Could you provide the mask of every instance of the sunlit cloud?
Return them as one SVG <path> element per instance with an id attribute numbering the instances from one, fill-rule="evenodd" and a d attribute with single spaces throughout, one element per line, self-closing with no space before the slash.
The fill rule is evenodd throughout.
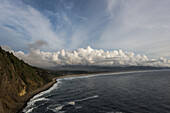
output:
<path id="1" fill-rule="evenodd" d="M 4 49 L 13 53 L 14 55 L 28 63 L 34 66 L 50 68 L 51 67 L 61 66 L 72 65 L 91 66 L 153 66 L 160 67 L 158 66 L 165 67 L 170 67 L 170 60 L 166 60 L 168 59 L 162 57 L 158 59 L 149 59 L 146 55 L 142 55 L 138 54 L 137 55 L 133 52 L 129 52 L 121 50 L 103 51 L 105 50 L 99 49 L 93 49 L 89 46 L 86 48 L 80 48 L 76 50 L 72 51 L 60 50 L 62 51 L 52 52 L 45 52 L 35 48 L 30 48 L 30 52 L 27 54 L 21 51 L 17 51 L 15 52 L 8 47 L 5 46 Z"/>
<path id="2" fill-rule="evenodd" d="M 74 0 L 59 0 L 43 1 L 43 3 L 35 1 L 34 2 L 25 0 L 20 1 L 18 0 L 0 0 L 0 26 L 0 45 L 6 45 L 10 46 L 13 50 L 21 50 L 26 53 L 29 52 L 27 45 L 35 43 L 40 40 L 42 40 L 48 43 L 48 45 L 41 48 L 42 51 L 57 51 L 63 49 L 67 51 L 70 50 L 87 47 L 88 45 L 97 49 L 110 50 L 116 49 L 117 50 L 121 49 L 128 51 L 132 51 L 136 53 L 147 54 L 149 58 L 155 58 L 157 59 L 163 56 L 170 59 L 170 37 L 170 26 L 170 6 L 169 8 L 170 1 L 168 0 L 161 1 L 147 0 L 138 1 L 132 0 L 99 0 L 75 2 Z"/>

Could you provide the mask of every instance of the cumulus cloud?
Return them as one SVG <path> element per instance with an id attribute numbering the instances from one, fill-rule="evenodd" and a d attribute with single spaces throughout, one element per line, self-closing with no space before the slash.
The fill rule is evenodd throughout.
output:
<path id="1" fill-rule="evenodd" d="M 45 1 L 43 3 L 35 2 L 34 3 L 22 0 L 0 0 L 0 45 L 8 45 L 16 50 L 21 50 L 26 52 L 25 48 L 28 43 L 32 43 L 38 40 L 43 40 L 47 42 L 50 46 L 42 49 L 47 50 L 54 51 L 54 49 L 60 50 L 62 48 L 71 50 L 76 48 L 85 47 L 88 45 L 92 46 L 96 48 L 102 48 L 105 50 L 113 48 L 119 49 L 120 48 L 124 50 L 139 52 L 146 54 L 150 57 L 158 58 L 163 56 L 170 59 L 170 40 L 169 35 L 170 27 L 170 10 L 169 3 L 170 5 L 170 0 L 157 1 L 153 0 L 142 0 L 138 1 L 132 0 L 94 0 L 90 2 L 87 1 L 79 2 L 63 0 Z"/>
<path id="2" fill-rule="evenodd" d="M 86 48 L 80 48 L 76 50 L 72 51 L 60 50 L 62 51 L 52 52 L 45 52 L 38 49 L 32 48 L 31 48 L 29 53 L 27 54 L 26 54 L 21 51 L 14 52 L 8 48 L 8 52 L 9 51 L 13 52 L 14 55 L 28 63 L 35 66 L 42 67 L 51 67 L 67 65 L 83 65 L 94 66 L 92 65 L 99 66 L 166 66 L 170 67 L 170 60 L 166 60 L 168 59 L 162 57 L 158 59 L 149 59 L 146 55 L 142 55 L 138 54 L 137 55 L 133 52 L 129 52 L 121 50 L 105 51 L 101 49 L 94 49 L 89 46 Z"/>

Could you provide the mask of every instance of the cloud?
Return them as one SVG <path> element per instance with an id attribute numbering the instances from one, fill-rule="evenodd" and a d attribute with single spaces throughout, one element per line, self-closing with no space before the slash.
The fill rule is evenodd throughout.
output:
<path id="1" fill-rule="evenodd" d="M 158 66 L 156 67 L 162 66 L 166 66 L 170 67 L 170 60 L 168 60 L 162 57 L 158 59 L 149 59 L 146 55 L 142 55 L 138 54 L 136 56 L 134 52 L 129 52 L 121 50 L 105 51 L 101 49 L 92 49 L 89 45 L 86 49 L 82 48 L 72 51 L 60 50 L 62 51 L 52 52 L 48 52 L 40 51 L 39 49 L 31 48 L 29 53 L 27 54 L 26 54 L 21 51 L 15 52 L 9 49 L 10 48 L 6 49 L 8 47 L 1 47 L 4 48 L 6 50 L 8 50 L 14 53 L 14 55 L 28 63 L 34 66 L 43 67 L 51 67 L 67 65 L 78 65 L 93 66 L 91 65 L 100 66 Z"/>
<path id="2" fill-rule="evenodd" d="M 166 44 L 164 50 L 160 50 L 160 46 L 164 45 L 170 38 L 169 37 L 170 23 L 170 15 L 170 11 L 169 13 L 170 8 L 168 4 L 170 3 L 170 1 L 166 0 L 162 1 L 146 0 L 139 1 L 131 0 L 107 0 L 107 6 L 106 11 L 110 19 L 107 24 L 101 35 L 96 47 L 101 47 L 106 49 L 113 48 L 120 48 L 125 49 L 131 51 L 139 51 L 144 54 L 148 54 L 151 57 L 156 57 L 156 58 L 160 57 L 164 54 L 166 54 L 165 58 L 166 57 L 170 56 L 169 52 L 170 46 Z M 152 51 L 153 50 L 156 52 L 152 53 Z M 146 50 L 147 47 L 147 52 Z"/>
<path id="3" fill-rule="evenodd" d="M 1 4 L 0 5 L 0 15 L 1 15 L 0 19 L 0 23 L 1 27 L 0 28 L 5 30 L 7 35 L 8 31 L 9 33 L 13 33 L 13 37 L 18 37 L 17 40 L 18 40 L 21 38 L 25 40 L 27 42 L 25 43 L 30 43 L 34 42 L 38 40 L 43 40 L 49 43 L 51 48 L 62 48 L 64 43 L 62 37 L 60 37 L 52 27 L 53 26 L 49 19 L 45 16 L 39 11 L 28 5 L 27 5 L 20 1 L 12 0 L 0 0 Z M 3 32 L 0 31 L 1 34 L 3 34 Z"/>
<path id="4" fill-rule="evenodd" d="M 73 1 L 64 1 L 64 7 L 68 10 L 72 9 L 74 6 L 74 5 Z"/>
<path id="5" fill-rule="evenodd" d="M 47 46 L 48 44 L 49 43 L 43 40 L 37 40 L 35 43 L 29 44 L 28 45 L 29 49 L 30 48 L 38 49 L 44 46 Z"/>
<path id="6" fill-rule="evenodd" d="M 62 16 L 62 17 L 65 22 L 69 25 L 71 25 L 71 21 L 70 20 L 64 12 Z"/>
<path id="7" fill-rule="evenodd" d="M 150 57 L 157 58 L 157 59 L 162 56 L 170 59 L 170 42 L 169 38 L 170 24 L 170 6 L 169 8 L 170 1 L 168 0 L 159 1 L 149 0 L 143 0 L 139 1 L 131 0 L 100 0 L 86 1 L 77 2 L 64 0 L 52 1 L 44 1 L 43 3 L 37 2 L 26 2 L 19 0 L 0 0 L 0 45 L 9 45 L 12 49 L 17 50 L 21 50 L 28 53 L 28 49 L 22 49 L 27 48 L 27 44 L 32 44 L 38 40 L 42 40 L 48 43 L 48 46 L 44 46 L 40 49 L 46 51 L 52 51 L 64 49 L 71 50 L 79 48 L 88 46 L 89 45 L 95 48 L 101 48 L 104 50 L 117 49 L 121 49 L 138 53 L 146 54 Z M 38 47 L 34 47 L 34 49 L 40 48 Z"/>
<path id="8" fill-rule="evenodd" d="M 2 46 L 2 48 L 6 51 L 14 53 L 14 51 L 8 46 Z"/>

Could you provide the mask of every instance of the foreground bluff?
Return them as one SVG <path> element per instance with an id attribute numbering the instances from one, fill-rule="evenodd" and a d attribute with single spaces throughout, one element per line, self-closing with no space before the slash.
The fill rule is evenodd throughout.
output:
<path id="1" fill-rule="evenodd" d="M 20 60 L 17 58 L 11 53 L 4 51 L 0 46 L 0 113 L 14 113 L 18 111 L 24 104 L 26 100 L 26 95 L 31 92 L 41 87 L 52 80 L 52 77 L 48 75 L 39 74 L 36 69 L 25 63 L 24 61 Z"/>

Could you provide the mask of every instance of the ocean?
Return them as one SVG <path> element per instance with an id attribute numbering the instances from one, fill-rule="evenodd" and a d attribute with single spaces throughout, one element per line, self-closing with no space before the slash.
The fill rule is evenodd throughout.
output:
<path id="1" fill-rule="evenodd" d="M 50 88 L 50 89 L 40 93 L 36 95 L 28 102 L 26 107 L 22 112 L 31 113 L 170 113 L 170 70 L 162 70 L 158 71 L 150 71 L 132 72 L 128 72 L 104 74 L 99 74 L 87 76 L 73 77 L 67 78 L 63 78 L 56 80 L 59 81 Z"/>

